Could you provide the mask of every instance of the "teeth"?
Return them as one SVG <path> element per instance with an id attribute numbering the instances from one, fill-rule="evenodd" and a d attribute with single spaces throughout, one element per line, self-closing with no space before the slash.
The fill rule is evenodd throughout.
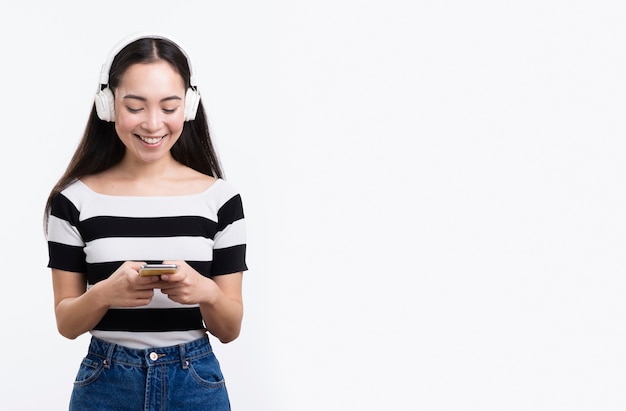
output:
<path id="1" fill-rule="evenodd" d="M 140 139 L 148 144 L 155 144 L 162 140 L 164 138 L 162 137 L 155 138 L 151 138 L 140 136 L 139 136 Z"/>

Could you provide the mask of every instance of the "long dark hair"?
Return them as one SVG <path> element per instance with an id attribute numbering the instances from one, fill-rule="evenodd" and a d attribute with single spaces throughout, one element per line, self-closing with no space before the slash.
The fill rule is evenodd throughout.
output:
<path id="1" fill-rule="evenodd" d="M 52 200 L 73 181 L 108 169 L 121 161 L 125 152 L 125 147 L 117 136 L 114 123 L 101 120 L 98 116 L 94 103 L 82 138 L 64 173 L 50 192 L 46 203 L 44 215 L 44 230 L 46 228 Z M 122 76 L 131 65 L 139 63 L 152 63 L 163 60 L 169 63 L 183 78 L 186 91 L 190 86 L 191 69 L 186 55 L 175 43 L 163 38 L 142 38 L 127 45 L 114 57 L 109 73 L 109 88 L 114 92 L 120 82 Z M 182 164 L 204 174 L 218 178 L 223 178 L 222 169 L 210 136 L 208 123 L 201 99 L 195 119 L 185 122 L 181 136 L 171 150 L 172 157 Z"/>

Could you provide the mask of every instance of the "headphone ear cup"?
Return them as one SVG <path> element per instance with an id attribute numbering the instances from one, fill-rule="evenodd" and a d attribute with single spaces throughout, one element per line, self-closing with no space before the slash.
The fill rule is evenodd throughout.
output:
<path id="1" fill-rule="evenodd" d="M 115 120 L 114 99 L 113 92 L 107 87 L 97 93 L 94 100 L 97 114 L 100 119 L 105 121 L 112 122 Z"/>
<path id="2" fill-rule="evenodd" d="M 195 119 L 198 108 L 199 107 L 200 97 L 199 93 L 191 87 L 187 89 L 185 97 L 184 116 L 184 121 L 190 121 Z"/>

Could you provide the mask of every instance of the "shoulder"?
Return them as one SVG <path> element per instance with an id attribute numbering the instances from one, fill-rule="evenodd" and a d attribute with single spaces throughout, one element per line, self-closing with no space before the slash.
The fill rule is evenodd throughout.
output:
<path id="1" fill-rule="evenodd" d="M 87 198 L 91 195 L 91 191 L 80 180 L 76 180 L 67 186 L 51 200 L 50 209 L 50 215 L 58 217 L 73 222 L 78 221 L 78 217 L 82 206 L 87 200 Z"/>
<path id="2" fill-rule="evenodd" d="M 61 191 L 57 197 L 64 197 L 71 201 L 76 201 L 87 196 L 91 194 L 92 192 L 88 186 L 84 182 L 80 180 L 75 180 L 69 184 Z"/>
<path id="3" fill-rule="evenodd" d="M 241 202 L 241 195 L 239 190 L 232 184 L 226 180 L 219 178 L 214 180 L 214 183 L 205 191 L 212 196 L 220 199 L 222 203 L 235 200 Z"/>
<path id="4" fill-rule="evenodd" d="M 215 189 L 222 192 L 229 193 L 235 195 L 235 194 L 239 194 L 239 191 L 237 187 L 228 181 L 222 178 L 216 178 L 214 184 L 213 184 Z"/>
<path id="5" fill-rule="evenodd" d="M 230 183 L 222 179 L 218 179 L 211 188 L 206 192 L 211 197 L 217 211 L 218 219 L 222 225 L 230 223 L 239 220 L 243 220 L 244 216 L 244 208 L 240 192 Z"/>

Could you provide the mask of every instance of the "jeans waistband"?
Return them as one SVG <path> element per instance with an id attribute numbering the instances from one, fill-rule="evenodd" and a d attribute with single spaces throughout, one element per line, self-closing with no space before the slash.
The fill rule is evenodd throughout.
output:
<path id="1" fill-rule="evenodd" d="M 187 368 L 189 364 L 189 360 L 212 353 L 212 349 L 207 335 L 201 338 L 187 343 L 171 346 L 137 349 L 128 347 L 105 341 L 96 337 L 92 337 L 89 347 L 89 354 L 102 358 L 105 367 L 109 367 L 112 364 L 119 363 L 131 366 L 146 367 L 174 363 L 179 361 L 183 368 Z"/>

